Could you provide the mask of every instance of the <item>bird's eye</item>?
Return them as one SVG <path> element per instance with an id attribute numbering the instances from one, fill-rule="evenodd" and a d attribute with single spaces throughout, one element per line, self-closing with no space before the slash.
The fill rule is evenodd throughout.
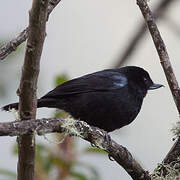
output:
<path id="1" fill-rule="evenodd" d="M 145 78 L 143 79 L 146 84 L 148 81 L 148 80 L 149 79 Z"/>

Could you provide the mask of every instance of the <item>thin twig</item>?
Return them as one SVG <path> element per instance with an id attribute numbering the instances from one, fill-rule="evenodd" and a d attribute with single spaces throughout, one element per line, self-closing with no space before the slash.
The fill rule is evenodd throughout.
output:
<path id="1" fill-rule="evenodd" d="M 3 60 L 4 59 L 10 54 L 17 49 L 17 47 L 25 41 L 26 41 L 26 40 L 28 36 L 28 26 L 26 29 L 21 32 L 18 36 L 6 44 L 1 47 L 0 50 L 0 60 Z M 49 16 L 52 11 L 58 4 L 61 0 L 50 0 L 48 5 L 47 14 L 48 12 L 47 17 L 47 22 L 49 18 Z"/>
<path id="2" fill-rule="evenodd" d="M 147 171 L 144 170 L 140 165 L 132 156 L 130 152 L 124 147 L 118 144 L 114 141 L 107 137 L 106 133 L 98 128 L 92 127 L 86 124 L 85 122 L 81 121 L 74 120 L 71 118 L 64 119 L 58 118 L 51 118 L 49 119 L 41 119 L 33 120 L 19 121 L 3 123 L 0 123 L 0 136 L 17 136 L 22 135 L 33 134 L 34 132 L 39 135 L 43 135 L 47 133 L 51 133 L 55 132 L 60 133 L 65 132 L 68 134 L 72 136 L 77 136 L 82 138 L 88 141 L 93 145 L 106 151 L 109 155 L 111 157 L 126 170 L 129 175 L 135 180 L 150 180 L 150 177 Z"/>
<path id="3" fill-rule="evenodd" d="M 155 20 L 149 7 L 146 0 L 137 0 L 137 2 L 146 22 L 150 32 L 157 51 L 160 59 L 160 62 L 163 68 L 165 74 L 175 102 L 177 109 L 180 115 L 180 89 L 174 73 L 172 68 L 168 54 L 166 48 L 159 31 L 155 23 Z M 178 159 L 180 155 L 180 148 L 179 150 L 180 144 L 180 138 L 178 138 L 178 139 L 164 160 L 165 163 L 170 163 Z"/>

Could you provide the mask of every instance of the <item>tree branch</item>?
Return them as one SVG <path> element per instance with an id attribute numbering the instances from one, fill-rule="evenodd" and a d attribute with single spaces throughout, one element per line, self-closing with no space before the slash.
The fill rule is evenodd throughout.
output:
<path id="1" fill-rule="evenodd" d="M 3 60 L 4 59 L 10 54 L 17 49 L 17 47 L 25 41 L 26 41 L 26 40 L 28 36 L 28 27 L 20 33 L 17 37 L 1 47 L 0 50 L 0 60 Z M 50 0 L 48 5 L 47 14 L 47 19 L 46 19 L 48 22 L 49 16 L 50 14 L 53 10 L 58 4 L 61 0 Z"/>
<path id="2" fill-rule="evenodd" d="M 44 42 L 46 30 L 46 22 L 47 16 L 48 0 L 33 0 L 32 8 L 29 14 L 29 18 L 28 37 L 26 50 L 25 54 L 24 63 L 22 70 L 22 75 L 20 83 L 20 86 L 18 90 L 19 100 L 19 112 L 20 120 L 35 119 L 36 115 L 37 100 L 36 95 L 37 83 L 40 66 L 40 59 Z M 35 150 L 35 139 L 33 135 L 23 135 L 18 137 L 18 180 L 34 180 L 34 172 Z"/>
<path id="3" fill-rule="evenodd" d="M 123 66 L 132 55 L 135 50 L 137 49 L 138 45 L 144 36 L 147 31 L 147 27 L 145 23 L 141 23 L 138 27 L 139 27 L 137 31 L 133 37 L 128 44 L 129 44 L 127 48 L 125 50 L 121 56 L 122 57 L 119 57 L 117 62 L 114 66 L 114 67 L 118 67 Z M 177 0 L 162 0 L 153 11 L 154 17 L 156 20 L 160 18 L 165 14 L 172 3 L 176 1 Z"/>
<path id="4" fill-rule="evenodd" d="M 176 105 L 177 109 L 180 115 L 180 89 L 172 67 L 170 61 L 166 48 L 156 24 L 155 25 L 155 20 L 147 4 L 146 0 L 137 0 L 137 4 L 138 4 L 143 15 L 147 24 L 148 28 L 150 32 L 154 43 L 160 59 L 160 62 L 163 68 L 167 80 Z"/>
<path id="5" fill-rule="evenodd" d="M 106 151 L 109 155 L 111 157 L 126 170 L 129 175 L 135 180 L 150 180 L 150 177 L 147 171 L 144 170 L 140 165 L 132 156 L 130 152 L 124 147 L 118 144 L 110 138 L 107 138 L 106 133 L 98 128 L 92 127 L 90 126 L 86 123 L 82 121 L 75 120 L 71 118 L 64 119 L 58 118 L 53 118 L 49 119 L 41 119 L 33 120 L 19 121 L 3 123 L 0 123 L 0 136 L 15 136 L 32 134 L 34 133 L 39 135 L 43 135 L 47 133 L 58 132 L 56 133 L 61 133 L 66 132 L 68 135 L 81 137 L 89 142 L 93 145 Z"/>
<path id="6" fill-rule="evenodd" d="M 166 48 L 159 31 L 155 23 L 155 20 L 146 1 L 147 0 L 137 0 L 137 4 L 138 4 L 141 11 L 147 24 L 148 28 L 150 32 L 157 51 L 160 59 L 160 62 L 162 66 L 172 94 L 176 105 L 176 107 L 180 115 L 180 89 L 171 65 L 170 61 Z M 179 147 L 180 142 L 180 138 L 178 138 L 178 139 L 166 157 L 164 161 L 164 163 L 170 163 L 173 161 L 177 160 L 177 159 L 180 155 L 180 151 Z"/>

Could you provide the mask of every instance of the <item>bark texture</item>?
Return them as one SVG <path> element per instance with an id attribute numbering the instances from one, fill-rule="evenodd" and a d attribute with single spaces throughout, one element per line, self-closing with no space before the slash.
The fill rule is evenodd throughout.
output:
<path id="1" fill-rule="evenodd" d="M 22 74 L 19 88 L 17 92 L 19 96 L 19 117 L 21 121 L 29 119 L 35 119 L 36 115 L 37 100 L 36 96 L 37 82 L 40 66 L 40 59 L 42 51 L 44 41 L 45 37 L 45 31 L 47 15 L 48 0 L 33 0 L 32 8 L 29 13 L 28 39 L 26 49 L 24 63 L 22 70 Z M 18 136 L 17 140 L 18 142 L 18 180 L 34 180 L 34 172 L 35 150 L 35 139 L 33 134 L 27 135 Z"/>

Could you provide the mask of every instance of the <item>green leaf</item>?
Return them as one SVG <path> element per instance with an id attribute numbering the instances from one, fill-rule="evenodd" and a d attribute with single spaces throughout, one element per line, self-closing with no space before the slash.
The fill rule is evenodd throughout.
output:
<path id="1" fill-rule="evenodd" d="M 58 76 L 57 76 L 55 80 L 55 84 L 56 86 L 61 84 L 67 81 L 68 80 L 67 75 L 63 74 Z"/>
<path id="2" fill-rule="evenodd" d="M 85 148 L 84 151 L 86 153 L 96 153 L 104 155 L 107 155 L 107 152 L 99 148 L 93 147 L 87 147 L 89 148 Z"/>
<path id="3" fill-rule="evenodd" d="M 59 118 L 66 118 L 67 117 L 67 113 L 63 111 L 55 111 L 54 116 L 54 117 Z"/>

